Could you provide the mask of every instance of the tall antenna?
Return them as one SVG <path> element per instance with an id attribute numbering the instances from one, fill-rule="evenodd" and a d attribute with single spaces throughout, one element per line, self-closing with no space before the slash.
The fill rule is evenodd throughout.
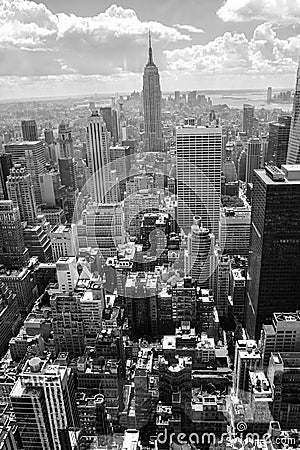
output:
<path id="1" fill-rule="evenodd" d="M 149 29 L 149 55 L 148 63 L 149 65 L 153 65 L 154 64 L 153 60 L 152 51 L 151 33 Z"/>

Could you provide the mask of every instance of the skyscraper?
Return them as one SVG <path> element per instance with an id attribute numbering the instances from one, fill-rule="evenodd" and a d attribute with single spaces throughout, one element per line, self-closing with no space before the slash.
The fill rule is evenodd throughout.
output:
<path id="1" fill-rule="evenodd" d="M 20 216 L 22 222 L 27 222 L 28 225 L 32 225 L 36 222 L 37 216 L 37 209 L 35 200 L 33 184 L 31 178 L 30 174 L 25 171 L 27 170 L 17 163 L 11 170 L 9 175 L 7 179 L 7 187 L 9 199 L 13 201 L 13 205 L 18 208 L 19 208 Z"/>
<path id="2" fill-rule="evenodd" d="M 103 118 L 98 111 L 93 111 L 89 120 L 87 131 L 87 147 L 88 165 L 92 179 L 92 194 L 93 200 L 97 203 L 105 202 L 109 187 L 109 174 L 106 168 L 109 160 L 108 156 L 109 142 L 109 135 Z"/>
<path id="3" fill-rule="evenodd" d="M 0 201 L 0 264 L 3 264 L 10 269 L 18 269 L 29 260 L 28 251 L 25 246 L 24 241 L 21 222 L 18 208 L 16 208 L 11 200 L 6 200 L 4 201 Z"/>
<path id="4" fill-rule="evenodd" d="M 265 162 L 271 162 L 275 164 L 279 167 L 281 167 L 281 165 L 286 163 L 288 148 L 290 131 L 291 123 L 291 116 L 287 115 L 279 116 L 277 122 L 271 122 L 269 125 L 269 140 L 266 158 Z"/>
<path id="5" fill-rule="evenodd" d="M 54 143 L 54 136 L 53 129 L 51 128 L 45 128 L 44 131 L 44 137 L 45 141 L 48 145 L 52 145 L 50 144 Z"/>
<path id="6" fill-rule="evenodd" d="M 0 155 L 0 199 L 3 200 L 7 200 L 8 198 L 7 188 L 6 184 L 7 178 L 10 172 L 10 170 L 13 166 L 12 158 L 10 154 L 5 153 Z"/>
<path id="7" fill-rule="evenodd" d="M 204 227 L 209 229 L 218 239 L 219 229 L 221 186 L 221 168 L 222 146 L 222 129 L 218 127 L 214 128 L 212 127 L 196 126 L 193 120 L 187 120 L 185 126 L 176 130 L 176 151 L 177 183 L 178 207 L 178 225 L 183 228 L 188 232 L 193 221 L 193 216 L 201 216 Z"/>
<path id="8" fill-rule="evenodd" d="M 71 129 L 68 124 L 67 124 L 63 121 L 62 121 L 58 128 L 58 138 L 59 150 L 59 154 L 61 158 L 73 157 L 74 155 L 73 142 L 72 136 Z"/>
<path id="9" fill-rule="evenodd" d="M 77 231 L 79 248 L 86 248 L 90 247 L 95 248 L 99 248 L 104 259 L 110 256 L 115 256 L 117 252 L 117 248 L 119 244 L 124 244 L 125 238 L 124 215 L 122 205 L 121 203 L 97 204 L 90 203 L 83 212 L 77 224 Z"/>
<path id="10" fill-rule="evenodd" d="M 101 114 L 106 125 L 107 129 L 111 134 L 111 138 L 114 144 L 114 145 L 119 141 L 120 131 L 119 117 L 117 109 L 114 108 L 110 106 L 106 106 L 108 107 L 101 107 L 100 110 L 100 114 Z"/>
<path id="11" fill-rule="evenodd" d="M 300 64 L 299 64 L 297 72 L 295 92 L 294 97 L 292 117 L 289 140 L 287 157 L 286 164 L 300 164 Z"/>
<path id="12" fill-rule="evenodd" d="M 267 92 L 267 103 L 271 103 L 272 101 L 272 87 L 268 87 Z"/>
<path id="13" fill-rule="evenodd" d="M 26 141 L 37 141 L 38 139 L 38 132 L 36 122 L 35 120 L 22 120 L 21 124 L 23 140 Z"/>
<path id="14" fill-rule="evenodd" d="M 254 129 L 254 119 L 255 121 L 254 114 L 254 106 L 248 104 L 244 104 L 243 107 L 243 131 L 246 132 L 249 137 L 251 137 L 252 134 Z"/>
<path id="15" fill-rule="evenodd" d="M 208 229 L 203 227 L 201 222 L 201 218 L 197 216 L 193 217 L 193 224 L 191 227 L 191 232 L 188 236 L 187 264 L 186 267 L 186 275 L 191 277 L 199 283 L 202 288 L 209 288 L 209 282 L 212 271 L 212 257 L 213 242 L 214 240 Z"/>
<path id="16" fill-rule="evenodd" d="M 60 177 L 61 181 L 61 184 L 67 187 L 71 187 L 75 189 L 77 188 L 76 166 L 75 158 L 67 157 L 65 158 L 59 158 L 58 160 Z"/>
<path id="17" fill-rule="evenodd" d="M 24 448 L 52 450 L 62 450 L 71 448 L 69 431 L 79 429 L 79 418 L 76 405 L 75 396 L 75 390 L 72 369 L 58 364 L 50 364 L 48 360 L 42 359 L 35 357 L 27 360 L 11 392 L 11 400 L 12 406 L 20 432 Z"/>
<path id="18" fill-rule="evenodd" d="M 160 79 L 157 66 L 153 63 L 151 36 L 149 32 L 149 56 L 148 61 L 144 69 L 143 82 L 143 93 L 144 115 L 144 129 L 145 127 L 144 145 L 145 151 L 163 151 L 163 138 L 161 116 L 161 96 Z"/>
<path id="19" fill-rule="evenodd" d="M 248 140 L 247 147 L 247 151 L 246 172 L 246 182 L 248 183 L 252 183 L 254 169 L 258 169 L 260 166 L 261 143 L 259 138 L 252 138 Z"/>
<path id="20" fill-rule="evenodd" d="M 12 158 L 14 164 L 19 163 L 23 165 L 31 176 L 34 187 L 35 197 L 37 205 L 40 205 L 42 202 L 41 187 L 40 188 L 39 176 L 46 172 L 46 156 L 45 149 L 41 141 L 26 141 L 22 142 L 18 142 L 5 145 L 6 152 L 11 154 Z"/>
<path id="21" fill-rule="evenodd" d="M 265 170 L 255 170 L 253 184 L 252 213 L 250 243 L 249 274 L 249 281 L 247 289 L 246 308 L 246 326 L 250 336 L 258 338 L 262 325 L 270 321 L 273 313 L 277 311 L 286 312 L 291 312 L 300 308 L 299 294 L 300 290 L 300 166 L 283 165 L 281 170 L 275 166 L 267 166 Z"/>

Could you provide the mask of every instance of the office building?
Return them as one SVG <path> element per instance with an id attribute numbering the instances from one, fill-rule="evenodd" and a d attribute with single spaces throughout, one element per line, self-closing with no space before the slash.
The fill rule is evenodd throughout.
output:
<path id="1" fill-rule="evenodd" d="M 248 104 L 244 104 L 243 107 L 243 132 L 245 132 L 249 138 L 250 137 L 251 137 L 254 131 L 255 123 L 254 110 L 254 106 Z"/>
<path id="2" fill-rule="evenodd" d="M 70 126 L 63 121 L 59 124 L 58 131 L 58 136 L 59 154 L 60 158 L 70 158 L 74 157 L 73 139 Z"/>
<path id="3" fill-rule="evenodd" d="M 38 134 L 37 125 L 35 120 L 22 120 L 21 125 L 22 131 L 23 141 L 38 141 Z"/>
<path id="4" fill-rule="evenodd" d="M 273 316 L 272 324 L 262 326 L 261 341 L 264 367 L 268 365 L 272 353 L 283 352 L 300 352 L 300 311 L 293 313 L 274 313 Z"/>
<path id="5" fill-rule="evenodd" d="M 110 201 L 109 197 L 110 179 L 110 174 L 107 167 L 109 161 L 109 157 L 108 153 L 110 138 L 103 118 L 98 111 L 93 111 L 89 120 L 87 131 L 87 147 L 88 165 L 90 172 L 90 188 L 92 192 L 92 198 L 97 203 L 103 203 L 106 201 Z"/>
<path id="6" fill-rule="evenodd" d="M 34 225 L 37 219 L 37 210 L 34 192 L 34 189 L 30 174 L 19 164 L 17 164 L 11 169 L 10 174 L 7 178 L 7 186 L 8 196 L 10 200 L 12 200 L 14 207 L 19 209 L 20 217 L 21 221 L 25 222 L 29 225 Z"/>
<path id="7" fill-rule="evenodd" d="M 270 162 L 276 165 L 280 168 L 282 164 L 286 163 L 288 147 L 290 131 L 291 121 L 291 116 L 286 115 L 284 116 L 279 116 L 277 122 L 271 122 L 269 125 L 269 140 L 265 162 L 270 163 Z"/>
<path id="8" fill-rule="evenodd" d="M 214 243 L 214 238 L 210 233 L 208 229 L 203 227 L 200 217 L 194 216 L 193 220 L 194 222 L 191 227 L 191 231 L 188 236 L 188 246 L 186 258 L 185 276 L 191 276 L 202 288 L 208 288 L 211 276 L 213 271 L 212 258 Z"/>
<path id="9" fill-rule="evenodd" d="M 155 273 L 136 272 L 128 275 L 125 287 L 125 292 L 126 304 L 128 312 L 128 321 L 129 327 L 133 336 L 157 336 L 158 332 L 157 300 L 159 289 L 159 275 Z"/>
<path id="10" fill-rule="evenodd" d="M 247 157 L 247 153 L 245 149 L 243 149 L 240 154 L 238 158 L 237 164 L 238 168 L 238 179 L 241 181 L 245 182 L 246 180 L 246 171 Z"/>
<path id="11" fill-rule="evenodd" d="M 271 103 L 272 101 L 273 96 L 272 95 L 272 87 L 268 87 L 267 92 L 267 103 Z"/>
<path id="12" fill-rule="evenodd" d="M 270 323 L 273 313 L 277 311 L 286 312 L 295 311 L 299 306 L 300 278 L 299 279 L 300 261 L 300 166 L 283 165 L 281 170 L 275 166 L 267 166 L 265 170 L 255 170 L 254 179 L 250 241 L 249 276 L 246 304 L 246 325 L 249 335 L 258 339 L 263 323 Z"/>
<path id="13" fill-rule="evenodd" d="M 144 147 L 145 151 L 163 151 L 164 146 L 161 117 L 161 96 L 160 79 L 157 66 L 154 64 L 152 52 L 151 36 L 149 32 L 149 38 L 148 61 L 144 69 L 143 82 L 143 95 L 144 117 Z"/>
<path id="14" fill-rule="evenodd" d="M 0 416 L 0 446 L 1 450 L 19 450 L 22 446 L 21 440 L 19 434 L 18 428 L 16 423 L 11 416 L 5 412 Z"/>
<path id="15" fill-rule="evenodd" d="M 261 143 L 259 138 L 252 138 L 248 140 L 247 147 L 246 173 L 246 183 L 252 183 L 253 179 L 253 171 L 260 168 L 261 147 Z"/>
<path id="16" fill-rule="evenodd" d="M 233 388 L 233 392 L 235 396 L 244 399 L 246 399 L 248 395 L 249 383 L 250 383 L 249 372 L 257 372 L 260 367 L 261 363 L 261 354 L 258 348 L 256 341 L 252 340 L 238 340 L 236 344 L 235 350 L 234 365 Z"/>
<path id="17" fill-rule="evenodd" d="M 117 252 L 117 248 L 119 244 L 125 244 L 124 216 L 121 204 L 106 204 L 104 203 L 99 205 L 95 204 L 89 204 L 83 212 L 81 217 L 77 224 L 77 232 L 79 248 L 86 248 L 90 247 L 99 249 L 102 256 L 105 259 L 110 256 L 115 256 Z"/>
<path id="18" fill-rule="evenodd" d="M 75 434 L 79 427 L 79 418 L 76 405 L 75 396 L 75 389 L 72 371 L 70 368 L 56 364 L 50 364 L 48 360 L 35 357 L 27 360 L 12 390 L 10 395 L 12 406 L 24 448 L 37 448 L 45 450 L 63 450 L 71 448 L 72 432 Z"/>
<path id="19" fill-rule="evenodd" d="M 31 258 L 27 264 L 17 269 L 6 271 L 2 267 L 0 273 L 0 281 L 7 285 L 13 292 L 17 294 L 18 307 L 19 311 L 24 318 L 32 308 L 33 305 L 38 296 L 39 292 L 37 284 L 37 279 L 36 268 L 37 258 Z"/>
<path id="20" fill-rule="evenodd" d="M 11 154 L 12 158 L 14 164 L 19 163 L 23 165 L 27 170 L 31 177 L 34 187 L 35 197 L 37 205 L 41 205 L 42 201 L 41 189 L 40 185 L 39 176 L 46 172 L 46 156 L 45 149 L 41 141 L 25 141 L 5 145 L 6 152 Z"/>
<path id="21" fill-rule="evenodd" d="M 49 234 L 51 242 L 52 256 L 54 263 L 61 257 L 68 256 L 75 256 L 77 253 L 76 247 L 75 230 L 75 225 L 64 225 L 60 224 L 53 227 Z"/>
<path id="22" fill-rule="evenodd" d="M 95 437 L 103 438 L 111 433 L 111 427 L 109 421 L 107 410 L 105 406 L 105 399 L 104 395 L 100 394 L 90 397 L 83 393 L 77 396 L 77 406 L 79 415 L 81 430 L 80 442 L 82 443 L 83 448 L 91 446 L 91 442 L 94 436 Z"/>
<path id="23" fill-rule="evenodd" d="M 230 283 L 229 285 L 231 267 L 229 255 L 222 255 L 219 260 L 216 270 L 216 280 L 215 293 L 216 305 L 219 316 L 223 316 L 227 317 L 228 313 L 229 299 L 229 293 Z"/>
<path id="24" fill-rule="evenodd" d="M 230 274 L 230 292 L 229 290 L 230 297 L 230 301 L 233 315 L 237 319 L 242 322 L 244 320 L 245 306 L 246 293 L 247 279 L 247 268 L 239 267 L 231 267 Z"/>
<path id="25" fill-rule="evenodd" d="M 50 172 L 44 173 L 39 176 L 39 182 L 40 186 L 41 198 L 43 205 L 56 207 L 55 206 L 60 204 L 63 195 L 64 187 L 61 186 L 59 172 L 56 170 L 51 170 Z"/>
<path id="26" fill-rule="evenodd" d="M 300 164 L 300 120 L 299 116 L 300 106 L 300 64 L 297 71 L 295 92 L 294 96 L 292 116 L 289 139 L 287 156 L 286 163 L 289 164 Z"/>
<path id="27" fill-rule="evenodd" d="M 61 182 L 62 185 L 76 189 L 77 187 L 77 182 L 76 163 L 74 158 L 68 157 L 66 158 L 60 158 L 58 159 L 59 171 Z"/>
<path id="28" fill-rule="evenodd" d="M 20 315 L 18 306 L 18 302 L 16 293 L 11 290 L 5 283 L 0 280 L 0 355 L 2 355 L 7 349 L 8 344 L 10 339 L 14 335 L 17 330 L 20 323 Z"/>
<path id="29" fill-rule="evenodd" d="M 129 175 L 130 161 L 129 162 L 130 156 L 130 148 L 127 146 L 115 146 L 109 148 L 109 157 L 110 169 L 115 171 L 122 200 L 124 197 L 124 193 L 126 189 L 126 179 Z"/>
<path id="30" fill-rule="evenodd" d="M 61 257 L 56 263 L 58 286 L 54 286 L 49 289 L 51 312 L 52 310 L 54 341 L 56 352 L 68 352 L 73 356 L 79 356 L 83 355 L 86 344 L 90 343 L 89 338 L 94 346 L 97 333 L 101 330 L 102 311 L 104 306 L 104 298 L 102 286 L 97 279 L 93 280 L 89 271 L 84 267 L 79 280 L 79 275 L 75 257 Z"/>
<path id="31" fill-rule="evenodd" d="M 16 208 L 11 200 L 0 201 L 0 263 L 10 269 L 18 269 L 28 262 L 29 256 L 28 251 L 25 246 L 22 228 L 22 225 L 18 208 Z"/>
<path id="32" fill-rule="evenodd" d="M 220 243 L 222 251 L 226 254 L 233 255 L 240 255 L 244 256 L 248 255 L 249 251 L 251 221 L 251 207 L 226 207 L 221 209 L 220 222 Z"/>
<path id="33" fill-rule="evenodd" d="M 186 125 L 176 130 L 176 152 L 178 211 L 178 225 L 188 233 L 193 220 L 193 216 L 200 216 L 204 227 L 209 229 L 215 236 L 218 240 L 219 229 L 220 209 L 221 187 L 221 168 L 222 146 L 222 128 L 196 127 L 194 119 L 186 120 Z"/>
<path id="34" fill-rule="evenodd" d="M 13 166 L 12 158 L 10 154 L 9 154 L 4 153 L 0 155 L 0 200 L 8 200 L 7 186 L 6 185 L 8 175 L 9 177 L 10 171 Z"/>
<path id="35" fill-rule="evenodd" d="M 117 109 L 113 107 L 109 106 L 103 107 L 105 106 L 101 107 L 100 108 L 100 114 L 101 114 L 106 125 L 107 130 L 110 134 L 112 142 L 115 146 L 119 141 L 120 135 L 120 133 L 119 114 Z"/>
<path id="36" fill-rule="evenodd" d="M 50 146 L 50 145 L 54 143 L 54 136 L 53 129 L 51 128 L 45 128 L 44 131 L 44 137 L 46 144 Z"/>
<path id="37" fill-rule="evenodd" d="M 270 383 L 273 394 L 273 401 L 271 411 L 273 415 L 274 419 L 278 421 L 283 429 L 295 429 L 299 426 L 300 420 L 300 395 L 299 391 L 300 379 L 300 352 L 277 352 L 271 354 L 267 372 L 267 376 Z"/>
<path id="38" fill-rule="evenodd" d="M 39 262 L 48 262 L 52 260 L 51 242 L 49 237 L 47 233 L 44 229 L 42 225 L 37 224 L 32 226 L 28 225 L 23 230 L 24 242 L 27 249 L 30 257 L 38 257 Z"/>
<path id="39" fill-rule="evenodd" d="M 180 104 L 180 91 L 175 91 L 175 102 L 177 105 Z"/>

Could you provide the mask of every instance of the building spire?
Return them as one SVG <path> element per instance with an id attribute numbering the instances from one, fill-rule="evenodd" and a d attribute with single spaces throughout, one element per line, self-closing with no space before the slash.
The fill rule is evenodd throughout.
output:
<path id="1" fill-rule="evenodd" d="M 150 29 L 149 31 L 149 48 L 148 50 L 149 52 L 148 65 L 154 65 L 152 53 L 152 49 L 151 34 Z"/>

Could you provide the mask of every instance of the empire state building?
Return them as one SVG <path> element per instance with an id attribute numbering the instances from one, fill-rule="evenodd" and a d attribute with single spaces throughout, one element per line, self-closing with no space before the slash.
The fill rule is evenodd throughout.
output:
<path id="1" fill-rule="evenodd" d="M 144 147 L 145 151 L 156 152 L 163 151 L 163 139 L 161 117 L 161 98 L 160 79 L 157 66 L 156 66 L 153 61 L 151 40 L 151 36 L 149 32 L 149 56 L 148 61 L 144 69 L 143 82 L 143 93 L 144 115 L 144 127 L 145 131 L 144 142 Z"/>

